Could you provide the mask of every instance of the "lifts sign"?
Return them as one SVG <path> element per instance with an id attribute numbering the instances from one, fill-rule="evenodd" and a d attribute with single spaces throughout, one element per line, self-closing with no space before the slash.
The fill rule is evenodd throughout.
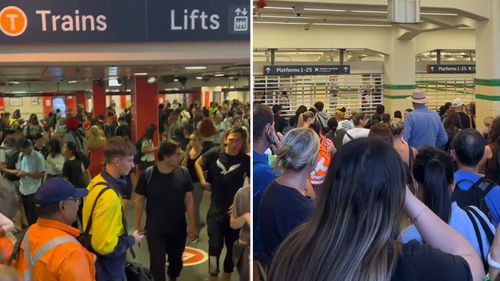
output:
<path id="1" fill-rule="evenodd" d="M 0 43 L 76 43 L 151 42 L 200 41 L 231 41 L 250 40 L 250 19 L 251 13 L 249 2 L 244 0 L 219 0 L 215 1 L 193 0 L 173 1 L 161 0 L 53 0 L 35 1 L 7 0 L 0 3 Z"/>

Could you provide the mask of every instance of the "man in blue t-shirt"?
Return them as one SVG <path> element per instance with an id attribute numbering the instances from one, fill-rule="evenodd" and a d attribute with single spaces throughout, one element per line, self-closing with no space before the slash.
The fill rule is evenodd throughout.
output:
<path id="1" fill-rule="evenodd" d="M 456 186 L 451 198 L 461 206 L 470 204 L 470 202 L 465 202 L 460 193 L 464 191 L 467 191 L 479 181 L 482 180 L 482 176 L 478 173 L 478 165 L 484 154 L 485 141 L 479 132 L 473 129 L 465 129 L 458 133 L 453 141 L 451 153 L 453 157 L 457 162 L 458 168 L 454 175 Z M 484 202 L 491 217 L 492 222 L 495 227 L 496 228 L 500 221 L 500 187 L 496 184 L 484 197 Z"/>
<path id="2" fill-rule="evenodd" d="M 437 148 L 441 148 L 447 143 L 448 137 L 440 118 L 436 112 L 428 109 L 426 104 L 430 101 L 424 92 L 419 90 L 414 92 L 410 98 L 415 109 L 415 110 L 406 117 L 404 128 L 404 134 L 403 139 L 412 147 L 414 147 L 418 150 L 425 146 L 429 146 Z"/>
<path id="3" fill-rule="evenodd" d="M 261 261 L 262 263 L 261 255 L 265 252 L 261 236 L 258 212 L 261 198 L 265 188 L 271 181 L 277 177 L 270 166 L 268 156 L 264 153 L 272 144 L 276 145 L 275 142 L 279 142 L 274 131 L 274 125 L 273 112 L 267 105 L 259 104 L 255 104 L 253 110 L 253 142 L 253 202 L 253 246 L 254 260 Z"/>

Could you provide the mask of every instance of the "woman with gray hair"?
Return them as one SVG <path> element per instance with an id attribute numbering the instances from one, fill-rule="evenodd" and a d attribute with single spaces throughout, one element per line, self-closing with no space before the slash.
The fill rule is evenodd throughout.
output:
<path id="1" fill-rule="evenodd" d="M 259 212 L 260 224 L 264 246 L 266 253 L 266 263 L 268 266 L 275 251 L 293 229 L 310 219 L 314 211 L 314 207 L 311 193 L 308 189 L 308 178 L 316 163 L 320 143 L 318 135 L 311 129 L 307 128 L 298 128 L 290 131 L 284 136 L 283 145 L 278 149 L 274 167 L 277 172 L 281 172 L 282 176 L 271 182 L 266 188 L 261 200 Z"/>

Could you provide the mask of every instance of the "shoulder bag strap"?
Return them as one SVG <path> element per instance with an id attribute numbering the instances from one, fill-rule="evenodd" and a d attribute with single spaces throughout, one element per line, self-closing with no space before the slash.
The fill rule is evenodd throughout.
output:
<path id="1" fill-rule="evenodd" d="M 409 163 L 408 163 L 409 165 L 410 173 L 412 172 L 412 168 L 414 159 L 413 148 L 409 145 L 408 144 L 409 154 Z"/>
<path id="2" fill-rule="evenodd" d="M 92 224 L 92 220 L 95 208 L 97 203 L 99 199 L 106 190 L 112 189 L 105 182 L 101 182 L 94 185 L 94 189 L 97 186 L 102 185 L 107 186 L 101 190 L 98 195 L 97 195 L 92 207 L 88 223 L 84 231 L 88 235 Z"/>

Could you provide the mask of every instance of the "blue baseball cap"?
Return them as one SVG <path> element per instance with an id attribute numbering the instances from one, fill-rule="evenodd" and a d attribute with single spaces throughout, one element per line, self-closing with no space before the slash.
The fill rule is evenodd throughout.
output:
<path id="1" fill-rule="evenodd" d="M 88 190 L 80 188 L 76 188 L 69 182 L 62 178 L 58 177 L 56 178 L 52 178 L 45 181 L 38 191 L 35 196 L 35 200 L 37 205 L 49 205 L 54 204 L 69 198 L 82 198 L 88 195 Z"/>

